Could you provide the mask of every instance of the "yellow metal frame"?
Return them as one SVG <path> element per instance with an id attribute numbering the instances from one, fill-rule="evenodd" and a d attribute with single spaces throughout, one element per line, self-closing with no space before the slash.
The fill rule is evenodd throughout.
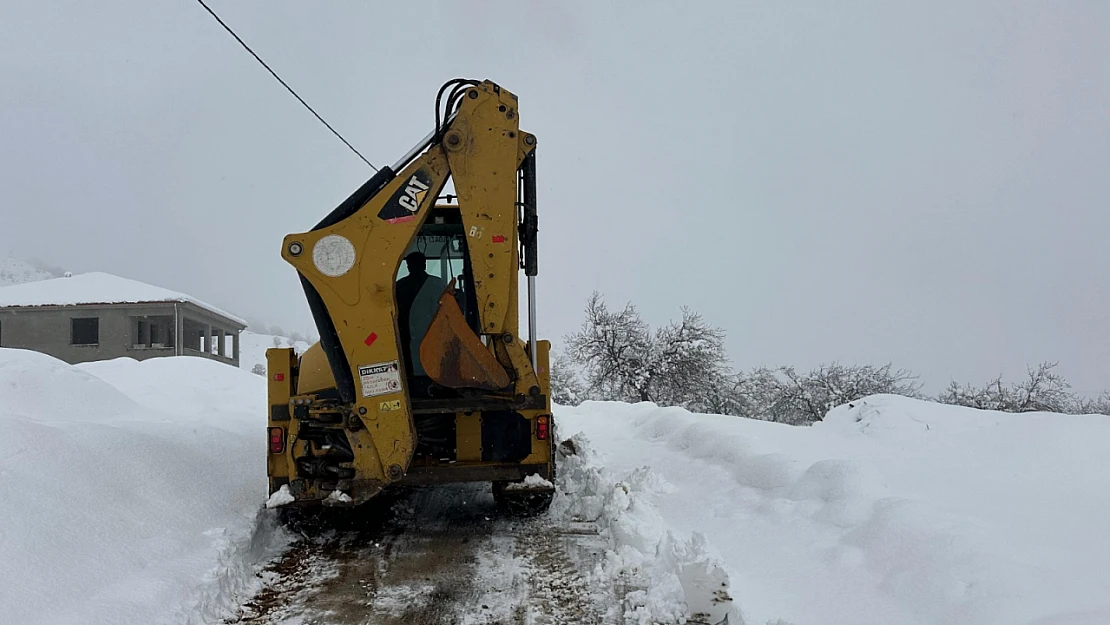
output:
<path id="1" fill-rule="evenodd" d="M 498 360 L 514 377 L 513 387 L 503 394 L 509 397 L 540 393 L 549 397 L 546 341 L 538 343 L 537 370 L 533 370 L 526 344 L 519 335 L 518 286 L 519 264 L 517 218 L 518 168 L 535 146 L 535 136 L 520 132 L 516 96 L 488 81 L 467 88 L 457 114 L 440 139 L 400 172 L 356 212 L 330 226 L 284 237 L 281 256 L 317 291 L 336 330 L 355 385 L 356 399 L 349 412 L 363 427 L 345 430 L 356 456 L 352 466 L 362 499 L 372 496 L 383 486 L 403 478 L 412 460 L 417 439 L 399 351 L 394 283 L 402 257 L 423 225 L 448 179 L 452 178 L 467 239 L 482 332 L 492 337 L 487 344 Z M 291 350 L 268 350 L 271 406 L 289 401 L 295 394 L 315 393 L 336 385 L 324 354 L 317 343 L 302 356 L 298 386 L 291 386 L 295 364 L 289 361 Z M 367 395 L 360 389 L 360 367 L 399 362 L 401 386 L 391 393 Z M 460 413 L 458 419 L 459 461 L 481 462 L 472 441 L 481 434 L 473 418 Z M 340 262 L 341 273 L 317 247 L 325 237 L 342 237 L 353 249 L 355 258 Z M 521 411 L 533 424 L 533 451 L 523 463 L 550 463 L 550 443 L 534 439 L 534 416 L 549 413 L 549 409 Z M 284 459 L 269 458 L 270 477 L 291 476 L 296 431 L 291 431 Z M 410 216 L 388 219 L 381 217 L 386 204 L 402 196 Z M 275 386 L 272 373 L 285 370 L 288 384 Z M 295 427 L 295 418 L 283 427 Z"/>

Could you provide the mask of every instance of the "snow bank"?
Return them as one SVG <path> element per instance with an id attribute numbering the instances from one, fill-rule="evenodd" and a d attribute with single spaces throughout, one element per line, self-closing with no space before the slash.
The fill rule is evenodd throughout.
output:
<path id="1" fill-rule="evenodd" d="M 732 609 L 728 576 L 717 559 L 711 556 L 704 536 L 696 532 L 689 540 L 679 540 L 668 529 L 654 503 L 656 494 L 671 492 L 672 488 L 650 469 L 642 467 L 619 479 L 600 465 L 586 436 L 580 433 L 560 443 L 557 476 L 558 486 L 551 513 L 569 522 L 595 522 L 608 540 L 609 548 L 591 575 L 593 582 L 622 590 L 624 605 L 620 606 L 620 622 L 644 625 L 659 623 L 685 623 L 689 617 L 707 623 L 721 623 L 731 613 L 730 624 L 740 625 L 739 614 Z"/>
<path id="2" fill-rule="evenodd" d="M 169 357 L 138 361 L 126 358 L 77 364 L 76 368 L 112 385 L 133 401 L 153 411 L 148 419 L 160 412 L 165 420 L 181 423 L 185 417 L 194 425 L 203 425 L 254 435 L 261 446 L 266 422 L 266 382 L 265 378 L 214 360 L 198 357 Z M 252 458 L 255 463 L 265 467 L 265 455 Z"/>
<path id="3" fill-rule="evenodd" d="M 824 422 L 806 429 L 724 416 L 702 415 L 646 404 L 590 403 L 556 412 L 561 429 L 588 432 L 602 464 L 619 473 L 645 466 L 674 487 L 642 486 L 656 501 L 657 521 L 682 536 L 701 532 L 723 558 L 734 596 L 749 624 L 783 621 L 798 624 L 1002 624 L 1073 625 L 1110 622 L 1110 535 L 1104 528 L 1110 514 L 1110 478 L 1101 461 L 1110 445 L 1110 419 L 1101 416 L 1013 415 L 939 405 L 891 396 L 875 396 L 832 410 Z"/>
<path id="4" fill-rule="evenodd" d="M 0 621 L 20 624 L 73 623 L 133 624 L 215 622 L 244 594 L 255 588 L 254 567 L 284 544 L 285 537 L 260 510 L 266 496 L 264 418 L 256 405 L 264 404 L 264 380 L 234 368 L 200 358 L 165 358 L 139 362 L 124 360 L 73 366 L 36 352 L 0 348 L 0 423 L 5 435 L 0 460 Z"/>

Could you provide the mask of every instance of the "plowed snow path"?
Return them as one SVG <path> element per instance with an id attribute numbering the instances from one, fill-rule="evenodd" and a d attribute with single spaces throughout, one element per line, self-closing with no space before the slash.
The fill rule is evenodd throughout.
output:
<path id="1" fill-rule="evenodd" d="M 350 514 L 332 520 L 326 530 L 310 532 L 266 571 L 266 587 L 242 607 L 239 617 L 227 622 L 248 625 L 421 625 L 433 623 L 479 625 L 601 624 L 609 622 L 602 615 L 619 601 L 586 586 L 579 572 L 601 553 L 604 543 L 587 527 L 559 527 L 545 519 L 504 518 L 497 514 L 488 485 L 459 485 L 412 490 L 382 504 L 377 512 Z"/>

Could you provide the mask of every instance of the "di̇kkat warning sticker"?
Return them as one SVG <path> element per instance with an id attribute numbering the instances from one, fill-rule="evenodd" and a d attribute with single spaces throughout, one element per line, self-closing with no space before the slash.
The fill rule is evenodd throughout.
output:
<path id="1" fill-rule="evenodd" d="M 392 361 L 358 367 L 363 397 L 371 397 L 393 393 L 401 392 L 401 382 L 398 361 Z"/>

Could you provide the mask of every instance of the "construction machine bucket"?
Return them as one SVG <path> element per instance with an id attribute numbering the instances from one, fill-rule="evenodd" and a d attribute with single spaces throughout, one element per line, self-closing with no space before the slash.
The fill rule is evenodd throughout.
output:
<path id="1" fill-rule="evenodd" d="M 449 388 L 471 388 L 495 391 L 504 389 L 511 383 L 507 373 L 491 352 L 467 324 L 455 297 L 454 280 L 440 297 L 437 310 L 420 345 L 419 352 L 420 361 L 427 375 L 436 383 Z"/>

